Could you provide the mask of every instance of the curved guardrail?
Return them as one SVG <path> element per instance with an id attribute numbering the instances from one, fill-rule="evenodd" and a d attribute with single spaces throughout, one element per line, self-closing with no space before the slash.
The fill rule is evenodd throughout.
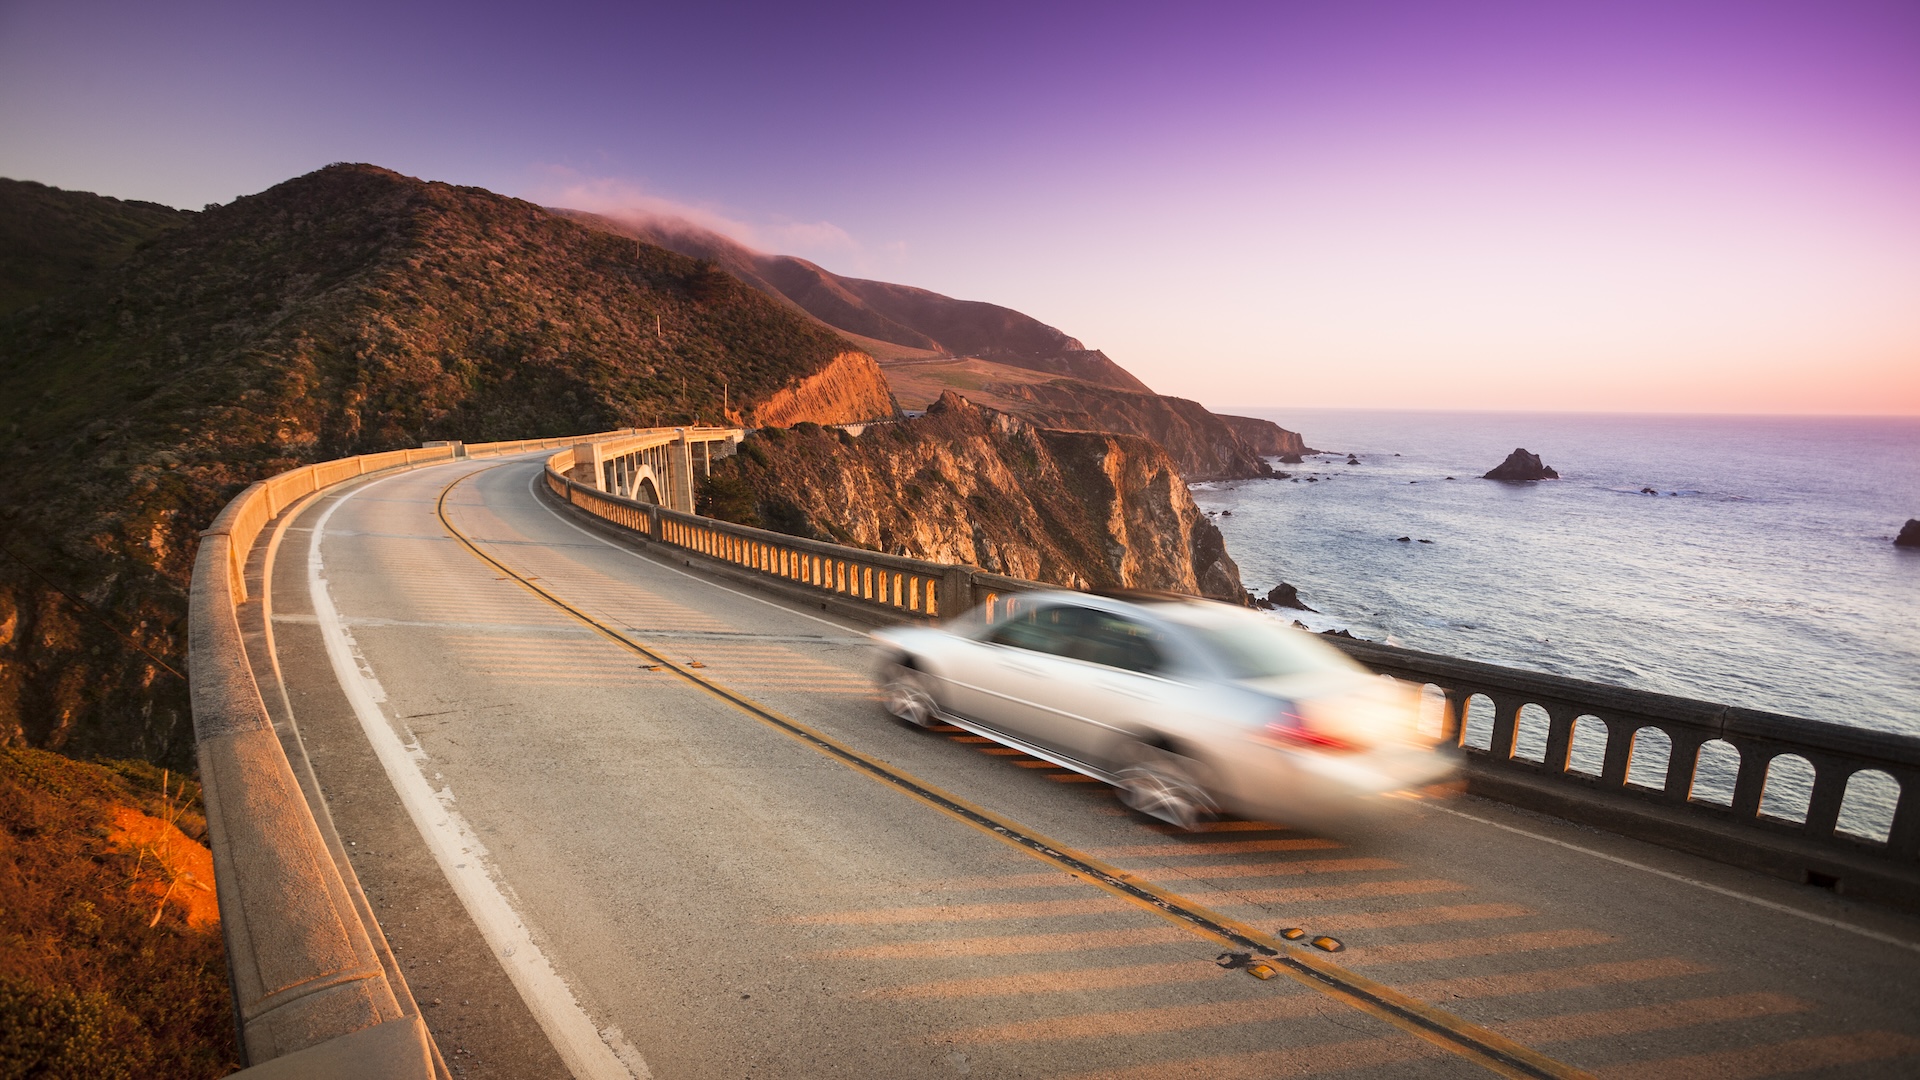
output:
<path id="1" fill-rule="evenodd" d="M 273 1074 L 409 1078 L 446 1075 L 398 970 L 384 964 L 376 927 L 367 926 L 348 883 L 353 871 L 334 858 L 275 732 L 245 651 L 236 605 L 248 601 L 247 558 L 263 530 L 280 514 L 316 493 L 360 477 L 471 457 L 497 456 L 637 436 L 641 428 L 585 436 L 472 445 L 448 443 L 335 460 L 290 470 L 249 486 L 230 502 L 201 535 L 189 595 L 189 683 L 211 850 L 243 1059 L 252 1066 L 273 1061 Z"/>
<path id="2" fill-rule="evenodd" d="M 1429 654 L 1356 639 L 1329 637 L 1328 641 L 1380 673 L 1434 687 L 1444 702 L 1444 736 L 1467 756 L 1470 790 L 1766 872 L 1920 909 L 1920 739 Z M 573 481 L 570 450 L 548 459 L 547 488 L 559 500 L 633 535 L 701 557 L 731 571 L 774 581 L 856 617 L 889 620 L 939 617 L 983 605 L 1017 604 L 1020 593 L 1056 587 L 961 566 L 856 549 L 711 519 L 613 495 Z M 1701 782 L 1697 763 L 1716 742 L 1726 744 L 1730 782 Z M 1792 757 L 1811 768 L 1811 784 L 1781 774 L 1774 764 Z M 1856 819 L 1843 828 L 1842 807 L 1865 803 L 1866 828 Z M 1669 762 L 1658 769 L 1655 745 L 1663 741 Z"/>

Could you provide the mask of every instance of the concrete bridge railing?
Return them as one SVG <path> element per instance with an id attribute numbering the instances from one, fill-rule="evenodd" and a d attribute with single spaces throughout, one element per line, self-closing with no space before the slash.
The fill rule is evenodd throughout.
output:
<path id="1" fill-rule="evenodd" d="M 1428 687 L 1441 706 L 1442 737 L 1465 753 L 1469 790 L 1715 859 L 1908 907 L 1920 908 L 1920 739 L 1428 654 L 1366 641 L 1329 637 L 1328 641 L 1380 673 Z M 757 529 L 625 499 L 569 480 L 566 453 L 551 458 L 545 477 L 553 497 L 620 529 L 748 576 L 767 580 L 853 617 L 876 621 L 942 617 L 985 604 L 990 616 L 1019 603 L 1020 594 L 1053 586 L 960 566 L 884 554 Z"/>
<path id="2" fill-rule="evenodd" d="M 1443 738 L 1465 750 L 1477 788 L 1497 797 L 1583 820 L 1598 820 L 1613 829 L 1782 876 L 1915 907 L 1920 898 L 1920 738 L 1463 660 L 1360 640 L 1328 639 L 1376 671 L 1427 687 L 1439 699 Z"/>
<path id="3" fill-rule="evenodd" d="M 241 1049 L 249 1076 L 411 1078 L 448 1075 L 347 864 L 321 829 L 326 816 L 308 801 L 276 732 L 245 648 L 239 615 L 250 599 L 246 569 L 250 552 L 273 519 L 318 493 L 358 478 L 472 457 L 490 457 L 565 446 L 618 444 L 679 445 L 738 438 L 738 431 L 705 429 L 628 429 L 585 436 L 469 445 L 451 442 L 331 461 L 294 469 L 253 484 L 227 505 L 201 537 L 189 594 L 189 679 L 200 770 Z"/>

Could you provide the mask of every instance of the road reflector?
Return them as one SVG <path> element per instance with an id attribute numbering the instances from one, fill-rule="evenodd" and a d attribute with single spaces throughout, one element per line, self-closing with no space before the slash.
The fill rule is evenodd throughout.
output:
<path id="1" fill-rule="evenodd" d="M 1275 969 L 1264 963 L 1253 963 L 1246 968 L 1249 974 L 1256 978 L 1264 981 L 1274 978 L 1277 974 Z"/>
<path id="2" fill-rule="evenodd" d="M 1306 936 L 1307 930 L 1297 927 L 1289 927 L 1279 931 L 1279 936 L 1286 940 L 1293 941 L 1298 940 Z"/>
<path id="3" fill-rule="evenodd" d="M 1314 947 L 1330 953 L 1344 951 L 1345 947 L 1343 943 L 1337 939 L 1327 936 L 1320 936 L 1311 940 L 1310 944 Z"/>

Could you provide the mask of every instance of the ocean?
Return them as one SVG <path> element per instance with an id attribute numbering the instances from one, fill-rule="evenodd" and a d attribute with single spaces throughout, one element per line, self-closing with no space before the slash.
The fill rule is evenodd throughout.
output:
<path id="1" fill-rule="evenodd" d="M 1331 452 L 1283 469 L 1291 479 L 1194 484 L 1195 502 L 1215 516 L 1247 587 L 1261 595 L 1278 582 L 1292 583 L 1317 614 L 1281 612 L 1315 630 L 1336 629 L 1425 651 L 1886 731 L 1920 734 L 1920 552 L 1891 543 L 1905 519 L 1920 517 L 1920 418 L 1753 417 L 1238 409 L 1219 410 L 1260 416 L 1302 433 L 1309 446 Z M 1562 479 L 1513 485 L 1478 478 L 1520 446 L 1539 455 Z"/>

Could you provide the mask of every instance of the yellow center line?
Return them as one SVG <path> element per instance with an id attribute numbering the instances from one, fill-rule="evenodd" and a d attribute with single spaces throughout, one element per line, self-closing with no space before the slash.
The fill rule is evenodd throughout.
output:
<path id="1" fill-rule="evenodd" d="M 1088 883 L 1213 941 L 1261 953 L 1283 975 L 1500 1075 L 1508 1077 L 1587 1078 L 1587 1074 L 1518 1043 L 1201 906 L 1043 836 L 857 750 L 668 659 L 667 653 L 634 639 L 556 595 L 534 577 L 522 574 L 483 549 L 453 524 L 446 510 L 448 496 L 456 486 L 490 468 L 462 475 L 444 487 L 436 503 L 436 514 L 447 532 L 477 558 L 621 646 L 668 668 L 709 694 L 844 765 L 1042 861 L 1081 874 Z M 1193 854 L 1339 846 L 1325 841 L 1262 841 L 1208 844 Z M 1168 845 L 1149 848 L 1154 855 L 1168 854 Z"/>

